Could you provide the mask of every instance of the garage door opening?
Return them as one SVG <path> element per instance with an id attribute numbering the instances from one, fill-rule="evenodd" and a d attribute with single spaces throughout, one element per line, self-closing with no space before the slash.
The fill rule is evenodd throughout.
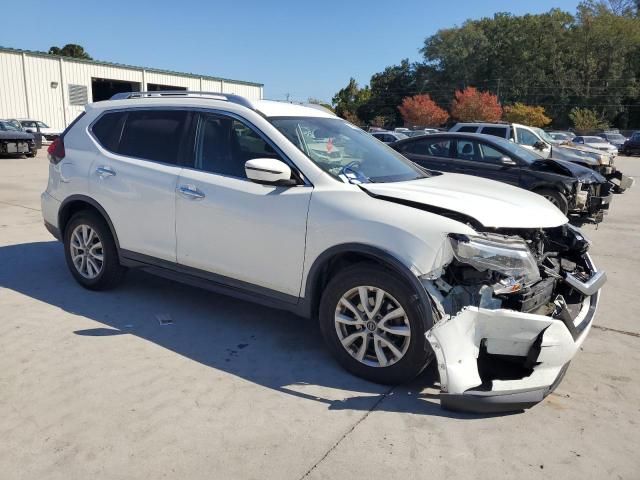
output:
<path id="1" fill-rule="evenodd" d="M 110 99 L 116 93 L 140 91 L 140 83 L 100 78 L 92 78 L 92 98 L 94 102 Z"/>
<path id="2" fill-rule="evenodd" d="M 182 87 L 166 85 L 150 83 L 148 83 L 147 86 L 147 91 L 186 91 L 187 89 L 186 87 Z"/>

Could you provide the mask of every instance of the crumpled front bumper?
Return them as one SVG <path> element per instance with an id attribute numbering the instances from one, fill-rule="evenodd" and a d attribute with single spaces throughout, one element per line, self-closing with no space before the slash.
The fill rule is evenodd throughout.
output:
<path id="1" fill-rule="evenodd" d="M 555 389 L 562 379 L 570 362 L 584 341 L 590 329 L 599 302 L 599 288 L 607 277 L 603 275 L 595 278 L 598 283 L 584 286 L 592 295 L 584 298 L 581 308 L 574 318 L 563 316 L 553 317 L 504 309 L 492 309 L 468 306 L 456 315 L 438 322 L 425 334 L 435 354 L 440 381 L 442 407 L 453 410 L 483 413 L 516 411 L 531 407 L 542 400 Z M 492 359 L 511 359 L 515 359 L 530 370 L 521 377 L 509 375 L 487 381 L 486 373 L 483 378 L 483 364 Z"/>

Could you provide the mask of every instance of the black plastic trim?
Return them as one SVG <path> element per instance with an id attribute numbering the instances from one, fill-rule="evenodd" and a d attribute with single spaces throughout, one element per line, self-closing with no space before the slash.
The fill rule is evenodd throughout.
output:
<path id="1" fill-rule="evenodd" d="M 440 396 L 442 408 L 452 411 L 474 413 L 504 413 L 520 411 L 527 409 L 537 404 L 556 389 L 564 377 L 569 366 L 569 362 L 563 366 L 555 380 L 550 386 L 530 389 L 525 389 L 514 391 L 500 392 L 468 390 L 462 394 L 453 394 L 441 393 Z"/>
<path id="2" fill-rule="evenodd" d="M 124 249 L 119 250 L 121 264 L 126 267 L 138 268 L 163 277 L 241 299 L 276 308 L 288 310 L 300 315 L 299 306 L 299 297 L 287 294 L 253 284 L 206 271 Z"/>
<path id="3" fill-rule="evenodd" d="M 334 258 L 343 254 L 359 254 L 371 258 L 381 265 L 385 266 L 405 280 L 413 290 L 417 297 L 418 306 L 424 325 L 425 332 L 433 326 L 433 319 L 430 300 L 424 287 L 417 276 L 406 266 L 388 251 L 369 245 L 357 243 L 346 243 L 331 247 L 318 256 L 310 268 L 306 280 L 304 301 L 300 308 L 305 308 L 305 316 L 312 316 L 312 309 L 317 305 L 322 294 L 316 286 L 325 266 Z"/>
<path id="4" fill-rule="evenodd" d="M 48 222 L 44 220 L 44 225 L 48 232 L 52 234 L 57 240 L 62 241 L 62 238 L 59 229 Z"/>
<path id="5" fill-rule="evenodd" d="M 64 212 L 68 205 L 73 202 L 80 201 L 88 204 L 96 209 L 102 216 L 105 220 L 115 241 L 117 249 L 120 250 L 120 246 L 116 231 L 109 216 L 104 208 L 94 199 L 84 195 L 76 194 L 68 197 L 61 204 L 58 211 L 58 223 L 61 236 L 65 232 L 63 232 L 61 219 Z"/>

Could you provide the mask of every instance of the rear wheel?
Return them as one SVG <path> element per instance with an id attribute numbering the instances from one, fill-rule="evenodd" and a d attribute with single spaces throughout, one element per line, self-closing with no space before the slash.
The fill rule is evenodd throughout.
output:
<path id="1" fill-rule="evenodd" d="M 114 287 L 122 278 L 124 269 L 119 263 L 115 241 L 105 221 L 96 213 L 89 211 L 82 211 L 75 214 L 67 224 L 64 235 L 65 257 L 69 268 L 73 276 L 83 287 L 93 290 L 102 290 Z"/>
<path id="2" fill-rule="evenodd" d="M 541 195 L 549 201 L 561 211 L 564 215 L 568 215 L 568 201 L 566 197 L 561 193 L 557 191 L 549 189 L 540 189 L 535 192 Z"/>
<path id="3" fill-rule="evenodd" d="M 421 318 L 410 288 L 390 271 L 372 265 L 360 264 L 344 270 L 331 279 L 322 296 L 319 315 L 321 331 L 330 350 L 344 368 L 355 375 L 377 383 L 388 384 L 398 384 L 411 380 L 423 370 L 429 359 L 429 350 L 425 336 L 426 328 Z"/>

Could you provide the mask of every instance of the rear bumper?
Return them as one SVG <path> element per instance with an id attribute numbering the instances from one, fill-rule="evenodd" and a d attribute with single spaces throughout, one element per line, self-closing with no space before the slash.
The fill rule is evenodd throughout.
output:
<path id="1" fill-rule="evenodd" d="M 590 281 L 575 285 L 586 295 L 579 306 L 579 310 L 573 315 L 563 308 L 558 315 L 551 316 L 521 312 L 504 308 L 494 309 L 471 306 L 465 308 L 456 315 L 442 320 L 425 334 L 436 356 L 441 390 L 441 406 L 453 410 L 482 413 L 518 411 L 529 408 L 542 400 L 557 387 L 564 376 L 570 362 L 585 340 L 591 327 L 599 301 L 599 290 L 606 279 L 605 274 L 599 274 L 593 267 L 593 274 Z"/>
<path id="2" fill-rule="evenodd" d="M 61 240 L 61 237 L 58 225 L 58 214 L 61 203 L 45 191 L 41 195 L 41 210 L 45 227 L 56 239 Z"/>

